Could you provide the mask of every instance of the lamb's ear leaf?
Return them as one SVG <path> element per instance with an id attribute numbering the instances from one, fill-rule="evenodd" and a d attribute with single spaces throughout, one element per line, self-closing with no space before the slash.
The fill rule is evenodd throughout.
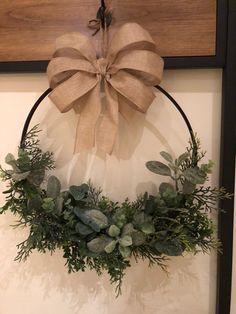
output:
<path id="1" fill-rule="evenodd" d="M 134 246 L 139 246 L 143 244 L 144 244 L 146 239 L 144 234 L 143 233 L 143 232 L 136 230 L 132 232 L 132 242 Z"/>
<path id="2" fill-rule="evenodd" d="M 112 241 L 114 241 L 110 238 L 105 236 L 101 236 L 94 239 L 87 243 L 87 246 L 90 251 L 94 253 L 102 253 L 107 245 Z"/>
<path id="3" fill-rule="evenodd" d="M 108 253 L 108 254 L 113 252 L 116 246 L 117 242 L 118 241 L 114 240 L 112 241 L 107 245 L 106 246 L 104 249 L 105 252 Z"/>
<path id="4" fill-rule="evenodd" d="M 76 231 L 82 235 L 86 235 L 85 236 L 90 234 L 94 232 L 90 227 L 80 222 L 78 222 L 75 227 Z"/>
<path id="5" fill-rule="evenodd" d="M 40 186 L 44 179 L 45 175 L 45 170 L 43 169 L 34 169 L 36 170 L 32 170 L 27 178 L 27 181 L 36 186 Z"/>
<path id="6" fill-rule="evenodd" d="M 119 242 L 120 246 L 125 247 L 131 246 L 132 244 L 132 237 L 128 235 L 127 235 L 123 236 L 123 237 L 119 239 Z"/>
<path id="7" fill-rule="evenodd" d="M 147 169 L 154 173 L 165 176 L 171 176 L 171 171 L 169 167 L 163 163 L 162 163 L 158 161 L 149 161 L 146 163 L 146 167 L 149 168 Z"/>
<path id="8" fill-rule="evenodd" d="M 26 171 L 28 172 L 18 173 L 13 173 L 12 175 L 12 179 L 17 182 L 24 180 L 29 176 L 30 172 L 31 171 Z"/>
<path id="9" fill-rule="evenodd" d="M 82 222 L 87 225 L 95 231 L 98 232 L 100 232 L 100 230 L 108 227 L 108 219 L 101 211 L 93 209 L 89 210 L 85 210 L 81 209 L 78 207 L 77 206 L 74 210 L 74 211 L 78 218 L 79 217 Z"/>
<path id="10" fill-rule="evenodd" d="M 16 163 L 16 161 L 14 155 L 10 153 L 8 153 L 5 158 L 5 163 L 6 163 L 10 165 L 11 165 L 15 163 Z"/>
<path id="11" fill-rule="evenodd" d="M 115 225 L 111 225 L 108 230 L 108 232 L 109 236 L 114 237 L 118 237 L 120 233 L 120 228 L 119 228 Z"/>
<path id="12" fill-rule="evenodd" d="M 47 187 L 47 196 L 52 198 L 55 199 L 59 196 L 61 188 L 61 184 L 59 180 L 56 176 L 50 176 L 48 180 Z"/>
<path id="13" fill-rule="evenodd" d="M 164 151 L 160 152 L 160 154 L 164 159 L 170 163 L 173 163 L 173 157 L 167 152 Z"/>
<path id="14" fill-rule="evenodd" d="M 204 184 L 206 180 L 206 175 L 202 170 L 197 167 L 193 168 L 187 168 L 183 173 L 184 176 L 186 180 L 194 184 Z"/>
<path id="15" fill-rule="evenodd" d="M 131 249 L 128 247 L 126 247 L 119 245 L 119 250 L 123 258 L 127 258 L 130 257 L 131 253 Z"/>

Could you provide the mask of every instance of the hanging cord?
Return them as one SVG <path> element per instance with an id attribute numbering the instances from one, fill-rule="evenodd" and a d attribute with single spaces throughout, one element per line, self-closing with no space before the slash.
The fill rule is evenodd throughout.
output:
<path id="1" fill-rule="evenodd" d="M 112 22 L 112 18 L 111 3 L 113 1 L 109 1 L 101 0 L 101 5 L 98 10 L 96 15 L 96 19 L 89 20 L 88 27 L 95 30 L 92 36 L 95 36 L 101 29 L 103 30 L 108 29 Z"/>
<path id="2" fill-rule="evenodd" d="M 108 35 L 108 29 L 112 21 L 111 4 L 112 0 L 101 0 L 101 5 L 97 12 L 96 19 L 89 21 L 88 27 L 94 29 L 93 37 L 98 31 L 102 30 L 102 56 L 105 56 L 109 40 Z M 168 92 L 158 85 L 159 86 L 154 86 L 169 99 L 181 115 L 187 127 L 190 134 L 191 140 L 193 147 L 192 159 L 193 161 L 193 166 L 196 166 L 198 161 L 197 154 L 197 148 L 198 148 L 192 127 L 186 115 L 180 106 L 172 96 Z M 48 88 L 38 99 L 35 103 L 30 111 L 24 124 L 23 130 L 21 136 L 20 147 L 23 148 L 25 139 L 28 131 L 29 125 L 34 114 L 40 104 L 52 90 L 51 88 Z"/>
<path id="3" fill-rule="evenodd" d="M 164 89 L 160 86 L 159 85 L 154 87 L 157 89 L 167 97 L 175 107 L 178 111 L 182 117 L 188 129 L 193 146 L 193 153 L 192 157 L 193 161 L 193 166 L 197 166 L 197 145 L 193 129 L 186 115 L 183 110 L 173 97 Z M 28 115 L 24 124 L 23 130 L 22 132 L 20 144 L 20 148 L 23 148 L 24 144 L 24 141 L 26 137 L 30 123 L 34 114 L 36 110 L 40 104 L 52 90 L 51 88 L 48 88 L 38 99 L 33 106 Z"/>

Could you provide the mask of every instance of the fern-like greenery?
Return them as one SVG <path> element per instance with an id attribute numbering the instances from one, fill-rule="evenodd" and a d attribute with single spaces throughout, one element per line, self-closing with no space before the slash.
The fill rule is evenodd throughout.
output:
<path id="1" fill-rule="evenodd" d="M 87 268 L 95 270 L 99 276 L 106 270 L 110 276 L 111 283 L 116 283 L 117 295 L 121 294 L 121 284 L 127 267 L 130 267 L 130 256 L 134 257 L 136 261 L 148 259 L 150 266 L 156 265 L 165 270 L 168 257 L 181 255 L 185 252 L 208 252 L 213 248 L 219 248 L 219 242 L 215 238 L 214 225 L 209 216 L 209 210 L 216 209 L 218 200 L 231 196 L 222 188 L 218 189 L 204 186 L 212 169 L 213 164 L 210 160 L 207 164 L 199 164 L 205 153 L 200 153 L 200 143 L 196 140 L 197 146 L 190 143 L 188 150 L 176 159 L 166 152 L 161 152 L 161 156 L 165 159 L 166 164 L 158 161 L 149 161 L 146 165 L 149 170 L 159 175 L 168 176 L 173 183 L 160 183 L 159 191 L 155 196 L 145 193 L 136 200 L 132 202 L 127 199 L 122 203 L 114 202 L 102 195 L 102 191 L 94 187 L 91 182 L 77 186 L 72 186 L 66 191 L 61 191 L 61 183 L 54 175 L 45 180 L 46 171 L 54 169 L 53 153 L 42 151 L 39 146 L 37 125 L 28 133 L 16 158 L 11 154 L 7 154 L 5 162 L 12 167 L 6 170 L 1 168 L 1 178 L 9 184 L 6 192 L 6 202 L 1 209 L 1 214 L 9 210 L 18 217 L 16 226 L 28 227 L 29 233 L 28 238 L 18 245 L 18 254 L 15 260 L 24 261 L 35 250 L 44 253 L 48 251 L 53 252 L 57 249 L 63 250 L 66 263 L 69 272 L 83 271 Z"/>

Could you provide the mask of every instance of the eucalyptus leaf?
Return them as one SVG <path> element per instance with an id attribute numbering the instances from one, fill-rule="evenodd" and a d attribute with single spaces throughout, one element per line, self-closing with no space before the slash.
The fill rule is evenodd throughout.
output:
<path id="1" fill-rule="evenodd" d="M 135 230 L 135 231 L 132 232 L 132 242 L 134 246 L 139 246 L 145 243 L 146 239 L 144 234 L 140 231 Z"/>
<path id="2" fill-rule="evenodd" d="M 175 192 L 175 189 L 173 185 L 169 183 L 164 182 L 160 184 L 159 188 L 159 192 L 162 194 L 165 192 L 169 191 L 170 192 Z"/>
<path id="3" fill-rule="evenodd" d="M 124 226 L 122 230 L 122 237 L 126 235 L 132 235 L 133 230 L 134 232 L 134 227 L 132 223 L 129 223 L 125 225 Z"/>
<path id="4" fill-rule="evenodd" d="M 16 162 L 14 155 L 10 153 L 8 153 L 5 158 L 5 163 L 6 163 L 12 166 L 12 165 L 17 163 Z"/>
<path id="5" fill-rule="evenodd" d="M 123 237 L 119 239 L 119 244 L 124 247 L 131 246 L 132 244 L 132 237 L 128 235 L 127 235 L 123 236 Z"/>
<path id="6" fill-rule="evenodd" d="M 32 170 L 27 178 L 27 181 L 36 186 L 41 186 L 39 185 L 43 182 L 45 174 L 45 170 L 43 169 L 35 169 L 33 170 Z"/>
<path id="7" fill-rule="evenodd" d="M 17 182 L 24 180 L 29 176 L 30 172 L 31 171 L 26 171 L 28 172 L 18 173 L 13 173 L 12 175 L 12 179 Z"/>
<path id="8" fill-rule="evenodd" d="M 61 214 L 63 207 L 64 202 L 64 198 L 60 196 L 58 196 L 55 201 L 55 207 L 57 211 L 58 214 Z"/>
<path id="9" fill-rule="evenodd" d="M 94 253 L 99 253 L 103 252 L 106 246 L 112 241 L 113 241 L 112 239 L 106 236 L 101 236 L 99 237 L 94 239 L 87 243 L 87 246 L 90 251 Z"/>
<path id="10" fill-rule="evenodd" d="M 198 168 L 197 167 L 195 168 L 187 168 L 183 173 L 184 177 L 190 182 L 194 184 L 204 184 L 206 177 L 205 173 Z"/>
<path id="11" fill-rule="evenodd" d="M 72 185 L 69 189 L 70 194 L 71 194 L 76 201 L 80 201 L 81 200 L 85 197 L 87 193 L 89 188 L 87 184 L 83 184 L 79 186 Z"/>
<path id="12" fill-rule="evenodd" d="M 75 227 L 76 231 L 82 235 L 86 235 L 85 236 L 90 234 L 94 232 L 91 228 L 84 224 L 80 222 L 78 222 Z"/>
<path id="13" fill-rule="evenodd" d="M 185 180 L 183 185 L 183 189 L 182 190 L 184 194 L 189 194 L 193 193 L 194 189 L 195 191 L 196 186 L 197 185 L 193 183 L 188 181 L 189 180 Z"/>
<path id="14" fill-rule="evenodd" d="M 134 217 L 133 223 L 136 227 L 140 227 L 145 221 L 145 213 L 143 212 L 139 212 L 141 213 L 136 214 Z"/>
<path id="15" fill-rule="evenodd" d="M 115 225 L 111 225 L 108 230 L 108 232 L 109 236 L 114 237 L 115 237 L 119 236 L 120 232 L 120 228 L 119 228 Z"/>
<path id="16" fill-rule="evenodd" d="M 179 242 L 175 240 L 170 240 L 168 241 L 156 241 L 154 245 L 157 251 L 161 253 L 162 254 L 169 256 L 178 256 L 182 255 L 183 251 L 183 250 Z"/>
<path id="17" fill-rule="evenodd" d="M 113 252 L 116 246 L 117 242 L 118 241 L 114 240 L 112 241 L 107 245 L 106 246 L 104 249 L 105 252 L 109 254 Z"/>
<path id="18" fill-rule="evenodd" d="M 54 199 L 58 197 L 60 193 L 61 188 L 61 184 L 57 177 L 55 176 L 50 176 L 48 180 L 47 187 L 47 196 L 52 198 Z"/>
<path id="19" fill-rule="evenodd" d="M 164 151 L 160 152 L 160 155 L 167 161 L 171 163 L 173 163 L 173 157 L 167 152 Z"/>
<path id="20" fill-rule="evenodd" d="M 166 165 L 158 161 L 149 161 L 146 163 L 146 167 L 149 168 L 147 169 L 154 173 L 164 176 L 171 176 L 171 172 L 170 168 Z"/>
<path id="21" fill-rule="evenodd" d="M 127 258 L 130 257 L 131 253 L 131 249 L 128 247 L 126 247 L 119 245 L 119 250 L 123 258 Z"/>
<path id="22" fill-rule="evenodd" d="M 82 210 L 77 207 L 75 210 L 74 209 L 76 215 L 80 218 L 82 222 L 92 228 L 94 231 L 99 232 L 100 232 L 100 230 L 108 227 L 108 219 L 101 211 L 93 209 L 91 210 Z"/>
<path id="23" fill-rule="evenodd" d="M 155 233 L 155 229 L 154 225 L 150 222 L 145 222 L 147 223 L 144 223 L 141 227 L 142 232 L 148 235 L 151 234 Z"/>

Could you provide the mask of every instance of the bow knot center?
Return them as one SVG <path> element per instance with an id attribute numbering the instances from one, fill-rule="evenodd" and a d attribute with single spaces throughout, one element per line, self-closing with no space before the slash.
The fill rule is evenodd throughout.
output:
<path id="1" fill-rule="evenodd" d="M 103 58 L 99 58 L 99 60 L 98 58 L 96 62 L 97 64 L 97 75 L 100 81 L 103 78 L 107 80 L 109 80 L 111 76 L 109 73 L 108 68 L 108 64 L 107 59 Z"/>

